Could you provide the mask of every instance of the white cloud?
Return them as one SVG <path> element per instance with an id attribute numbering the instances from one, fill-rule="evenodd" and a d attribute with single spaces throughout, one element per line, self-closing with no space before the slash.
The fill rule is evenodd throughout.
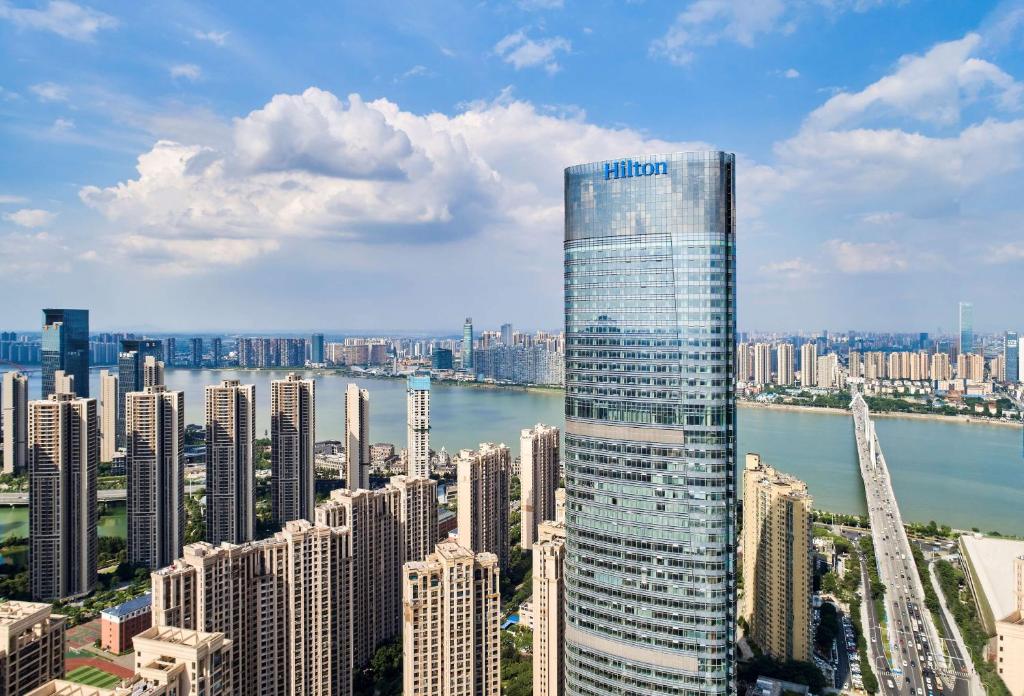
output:
<path id="1" fill-rule="evenodd" d="M 881 226 L 890 225 L 903 221 L 907 216 L 901 211 L 880 211 L 862 215 L 860 219 L 864 222 L 873 225 L 877 225 Z"/>
<path id="2" fill-rule="evenodd" d="M 567 53 L 571 50 L 571 41 L 559 36 L 536 40 L 530 39 L 523 30 L 504 36 L 494 47 L 495 53 L 518 70 L 530 67 L 542 67 L 551 75 L 562 69 L 556 59 L 557 55 L 562 52 Z"/>
<path id="3" fill-rule="evenodd" d="M 414 65 L 414 66 L 395 78 L 396 83 L 416 77 L 427 76 L 431 74 L 429 69 L 423 65 Z"/>
<path id="4" fill-rule="evenodd" d="M 17 204 L 27 202 L 27 198 L 21 196 L 4 194 L 0 194 L 0 205 L 5 204 Z"/>
<path id="5" fill-rule="evenodd" d="M 30 86 L 30 90 L 42 101 L 47 102 L 67 101 L 69 94 L 69 89 L 65 86 L 50 82 L 45 82 Z"/>
<path id="6" fill-rule="evenodd" d="M 75 124 L 72 119 L 60 118 L 56 118 L 51 127 L 51 132 L 56 134 L 65 133 L 75 129 Z"/>
<path id="7" fill-rule="evenodd" d="M 12 213 L 3 214 L 5 219 L 21 227 L 28 228 L 36 228 L 45 226 L 49 224 L 56 218 L 56 214 L 42 209 L 29 209 L 28 208 L 18 210 Z"/>
<path id="8" fill-rule="evenodd" d="M 66 0 L 50 0 L 43 9 L 17 8 L 5 0 L 0 0 L 0 19 L 7 19 L 20 28 L 43 30 L 50 31 L 66 38 L 81 41 L 91 40 L 98 31 L 115 27 L 119 24 L 115 18 L 92 8 L 75 4 Z"/>
<path id="9" fill-rule="evenodd" d="M 213 31 L 206 31 L 196 30 L 194 33 L 195 38 L 212 43 L 218 46 L 224 46 L 229 35 L 229 32 L 225 31 L 221 32 Z"/>
<path id="10" fill-rule="evenodd" d="M 172 78 L 183 78 L 194 81 L 201 77 L 201 69 L 198 65 L 192 64 L 178 64 L 170 67 L 169 71 Z"/>
<path id="11" fill-rule="evenodd" d="M 518 4 L 520 8 L 530 11 L 537 10 L 542 10 L 561 9 L 564 5 L 564 0 L 519 0 Z"/>
<path id="12" fill-rule="evenodd" d="M 817 267 L 801 258 L 798 257 L 790 259 L 768 263 L 760 267 L 759 271 L 763 274 L 769 276 L 781 276 L 790 280 L 816 274 L 818 271 Z"/>
<path id="13" fill-rule="evenodd" d="M 1020 104 L 1024 88 L 1008 74 L 993 64 L 974 56 L 982 42 L 980 35 L 971 33 L 961 39 L 937 44 L 923 55 L 907 55 L 900 59 L 895 71 L 856 93 L 843 92 L 834 96 L 807 117 L 805 128 L 832 129 L 861 123 L 867 119 L 882 117 L 900 117 L 941 125 L 952 125 L 959 121 L 963 105 L 975 100 L 984 93 L 993 93 L 1002 108 L 1015 109 Z"/>
<path id="14" fill-rule="evenodd" d="M 895 242 L 876 242 L 856 243 L 832 238 L 824 244 L 824 249 L 840 272 L 847 274 L 881 273 L 905 271 L 911 266 L 903 251 Z"/>
<path id="15" fill-rule="evenodd" d="M 87 186 L 79 192 L 83 202 L 106 216 L 113 246 L 175 272 L 238 263 L 292 248 L 302 240 L 340 241 L 362 249 L 402 244 L 404 249 L 443 246 L 452 254 L 475 238 L 485 238 L 496 259 L 531 254 L 560 235 L 562 220 L 561 171 L 568 164 L 604 158 L 611 152 L 677 151 L 706 147 L 700 144 L 651 140 L 632 130 L 603 128 L 587 123 L 581 115 L 570 117 L 543 113 L 527 103 L 507 99 L 471 105 L 457 115 L 409 113 L 386 99 L 366 103 L 356 94 L 343 101 L 329 93 L 312 87 L 300 95 L 278 95 L 262 108 L 235 120 L 229 136 L 210 146 L 162 141 L 139 157 L 137 178 L 108 187 Z"/>
<path id="16" fill-rule="evenodd" d="M 789 79 L 795 79 L 800 77 L 800 72 L 793 68 L 789 68 L 783 72 L 783 76 Z"/>

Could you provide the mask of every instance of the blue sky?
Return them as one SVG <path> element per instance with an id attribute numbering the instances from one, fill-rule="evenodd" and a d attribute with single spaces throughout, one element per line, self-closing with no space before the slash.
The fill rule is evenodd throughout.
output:
<path id="1" fill-rule="evenodd" d="M 0 326 L 33 329 L 42 306 L 87 306 L 96 329 L 176 330 L 451 329 L 471 314 L 481 326 L 559 327 L 561 320 L 561 170 L 569 164 L 636 153 L 714 147 L 738 154 L 740 325 L 751 330 L 861 329 L 931 331 L 952 327 L 956 301 L 973 300 L 979 329 L 1024 328 L 1020 281 L 1024 265 L 1024 50 L 1024 3 L 939 0 L 753 0 L 326 3 L 298 10 L 286 3 L 90 3 L 0 0 Z"/>

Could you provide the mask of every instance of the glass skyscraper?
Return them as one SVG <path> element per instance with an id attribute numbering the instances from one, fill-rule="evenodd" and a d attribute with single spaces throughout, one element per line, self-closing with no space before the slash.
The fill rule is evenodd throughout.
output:
<path id="1" fill-rule="evenodd" d="M 963 354 L 967 354 L 972 352 L 974 343 L 973 320 L 973 304 L 969 302 L 959 302 L 958 307 L 959 352 Z"/>
<path id="2" fill-rule="evenodd" d="M 1004 341 L 1004 355 L 1006 380 L 1010 382 L 1016 382 L 1020 381 L 1019 366 L 1019 342 L 1018 333 L 1014 331 L 1006 331 Z"/>
<path id="3" fill-rule="evenodd" d="M 567 553 L 565 568 L 565 692 L 574 696 L 715 695 L 730 693 L 734 683 L 735 561 L 735 406 L 733 393 L 735 329 L 735 235 L 734 156 L 723 151 L 652 156 L 579 165 L 565 169 L 565 286 L 566 350 L 565 444 Z"/>
<path id="4" fill-rule="evenodd" d="M 75 309 L 43 309 L 42 346 L 41 360 L 42 364 L 41 398 L 45 399 L 54 392 L 55 385 L 54 374 L 59 369 L 73 376 L 76 395 L 82 397 L 89 397 L 89 310 Z"/>
<path id="5" fill-rule="evenodd" d="M 157 360 L 161 360 L 164 352 L 161 339 L 121 339 L 121 349 L 118 356 L 118 393 L 117 412 L 115 422 L 116 433 L 115 440 L 118 447 L 126 447 L 125 412 L 127 393 L 143 391 L 146 385 L 144 379 L 144 367 L 146 357 L 152 357 Z"/>
<path id="6" fill-rule="evenodd" d="M 467 317 L 464 323 L 463 336 L 461 347 L 461 361 L 463 370 L 471 370 L 474 366 L 473 357 L 473 349 L 474 335 L 472 318 Z"/>

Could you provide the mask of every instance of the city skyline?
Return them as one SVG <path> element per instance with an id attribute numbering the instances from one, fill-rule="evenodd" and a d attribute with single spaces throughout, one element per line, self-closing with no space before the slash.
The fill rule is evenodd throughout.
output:
<path id="1" fill-rule="evenodd" d="M 91 307 L 96 328 L 122 328 L 159 315 L 165 328 L 213 329 L 228 315 L 239 332 L 263 326 L 310 330 L 345 306 L 345 327 L 436 329 L 469 314 L 481 325 L 558 325 L 561 179 L 564 166 L 619 154 L 724 148 L 738 153 L 739 327 L 833 325 L 835 306 L 845 306 L 842 324 L 885 330 L 899 320 L 925 328 L 954 325 L 950 307 L 963 298 L 975 303 L 977 331 L 1015 328 L 1020 310 L 1002 308 L 1000 291 L 1018 276 L 1024 249 L 1012 233 L 1021 178 L 1022 108 L 1019 2 L 959 3 L 936 13 L 929 2 L 690 3 L 592 8 L 583 21 L 570 2 L 525 2 L 462 7 L 397 5 L 372 14 L 353 4 L 298 17 L 270 7 L 245 13 L 178 5 L 150 15 L 136 8 L 66 3 L 77 11 L 59 16 L 50 5 L 3 4 L 0 20 L 8 78 L 0 86 L 6 164 L 0 177 L 0 252 L 6 324 L 31 328 L 38 305 Z M 259 282 L 270 273 L 303 277 L 292 289 Z M 441 321 L 419 303 L 453 313 Z M 265 201 L 257 210 L 241 204 L 246 197 Z M 610 42 L 639 50 L 606 51 Z M 382 268 L 394 281 L 375 282 Z"/>

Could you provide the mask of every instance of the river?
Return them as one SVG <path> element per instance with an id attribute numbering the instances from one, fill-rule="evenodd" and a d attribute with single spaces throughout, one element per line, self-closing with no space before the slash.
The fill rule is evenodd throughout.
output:
<path id="1" fill-rule="evenodd" d="M 1000 426 L 916 419 L 877 418 L 877 428 L 905 520 L 913 522 L 935 521 L 953 526 L 1024 535 L 1024 462 L 1021 429 Z M 738 467 L 742 467 L 744 452 L 758 452 L 771 465 L 806 481 L 817 508 L 836 512 L 865 514 L 850 415 L 755 408 L 739 408 Z M 517 454 L 519 429 L 541 422 L 563 426 L 561 392 L 433 384 L 431 400 L 431 445 L 452 452 L 486 441 L 506 442 Z M 317 379 L 317 439 L 340 438 L 344 426 L 344 389 L 350 381 L 370 390 L 371 441 L 391 442 L 403 447 L 406 437 L 404 380 L 352 379 L 338 374 L 308 372 Z M 187 423 L 204 422 L 204 385 L 233 378 L 256 384 L 258 433 L 264 434 L 269 426 L 269 380 L 284 377 L 285 371 L 193 370 L 179 369 L 166 371 L 167 386 L 185 391 Z M 93 372 L 92 393 L 99 394 L 98 373 Z M 8 522 L 0 510 L 0 522 L 6 535 Z"/>

